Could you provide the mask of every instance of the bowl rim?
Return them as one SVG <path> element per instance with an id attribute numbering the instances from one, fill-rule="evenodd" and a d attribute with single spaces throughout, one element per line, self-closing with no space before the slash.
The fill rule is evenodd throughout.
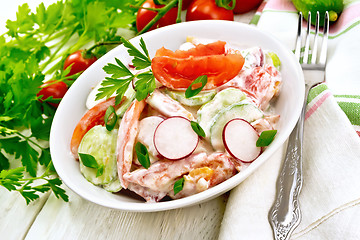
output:
<path id="1" fill-rule="evenodd" d="M 305 90 L 304 84 L 300 84 L 298 90 L 300 97 L 297 106 L 294 106 L 294 115 L 287 127 L 275 140 L 277 144 L 272 144 L 253 162 L 244 170 L 238 173 L 227 180 L 211 188 L 199 193 L 184 198 L 161 202 L 154 203 L 136 202 L 122 202 L 115 205 L 108 201 L 102 202 L 85 193 L 81 187 L 71 181 L 69 177 L 61 171 L 61 159 L 58 159 L 56 154 L 59 150 L 56 145 L 58 132 L 61 125 L 61 114 L 66 110 L 63 110 L 64 101 L 61 101 L 54 117 L 50 132 L 50 148 L 51 156 L 53 160 L 53 164 L 59 176 L 67 187 L 83 198 L 89 201 L 105 207 L 132 212 L 154 212 L 180 208 L 190 206 L 204 202 L 214 198 L 232 189 L 237 186 L 274 154 L 286 140 L 295 126 L 297 120 L 300 115 L 304 99 L 303 94 Z M 199 21 L 184 22 L 160 28 L 143 34 L 129 40 L 133 43 L 138 41 L 142 36 L 146 43 L 146 38 L 150 38 L 158 35 L 167 34 L 182 28 L 200 28 L 206 24 L 210 24 L 214 27 L 225 26 L 228 28 L 237 28 L 244 31 L 250 31 L 265 37 L 271 41 L 292 60 L 292 64 L 300 81 L 304 83 L 304 79 L 301 67 L 294 55 L 283 43 L 270 33 L 250 25 L 243 23 L 230 21 L 216 20 L 203 20 Z M 80 83 L 85 81 L 86 76 L 91 72 L 99 68 L 100 61 L 99 60 L 86 70 L 79 77 L 73 84 L 64 97 L 64 100 L 71 92 L 75 92 L 80 87 Z M 107 58 L 113 52 L 119 51 L 123 46 L 121 45 L 111 50 L 99 59 Z"/>

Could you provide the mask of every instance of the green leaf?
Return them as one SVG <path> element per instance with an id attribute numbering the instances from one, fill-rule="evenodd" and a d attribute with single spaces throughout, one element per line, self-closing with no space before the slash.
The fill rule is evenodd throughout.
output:
<path id="1" fill-rule="evenodd" d="M 114 128 L 117 122 L 118 117 L 113 106 L 109 106 L 105 113 L 104 119 L 105 125 L 107 130 L 110 131 Z"/>
<path id="2" fill-rule="evenodd" d="M 145 55 L 141 52 L 132 44 L 127 40 L 125 38 L 121 38 L 121 42 L 122 41 L 124 45 L 128 50 L 127 50 L 130 56 L 134 57 L 132 61 L 132 62 L 135 67 L 135 69 L 139 70 L 144 69 L 151 66 L 151 60 L 149 56 L 148 57 L 148 52 L 146 48 L 144 40 L 141 37 L 140 41 L 140 45 L 143 50 L 144 50 L 145 54 Z"/>
<path id="3" fill-rule="evenodd" d="M 113 64 L 109 63 L 105 66 L 104 65 L 103 69 L 107 74 L 111 74 L 112 75 L 111 78 L 117 78 L 133 76 L 133 75 L 131 72 L 119 59 L 115 58 L 115 60 L 118 65 Z"/>
<path id="4" fill-rule="evenodd" d="M 138 142 L 137 142 L 135 146 L 135 150 L 137 155 L 138 160 L 143 167 L 147 169 L 150 167 L 150 160 L 148 151 L 146 147 L 142 143 Z"/>
<path id="5" fill-rule="evenodd" d="M 201 92 L 201 91 L 205 86 L 207 82 L 207 77 L 206 75 L 202 75 L 195 79 L 190 85 L 185 92 L 185 97 L 188 98 L 192 97 L 196 95 Z"/>
<path id="6" fill-rule="evenodd" d="M 39 192 L 43 193 L 49 191 L 51 189 L 49 184 L 48 183 L 46 184 L 40 185 L 32 187 L 32 189 L 38 192 Z"/>
<path id="7" fill-rule="evenodd" d="M 4 170 L 9 169 L 10 164 L 8 159 L 0 152 L 0 171 Z"/>
<path id="8" fill-rule="evenodd" d="M 17 132 L 17 130 L 11 129 L 1 126 L 0 127 L 0 135 L 4 136 L 13 134 Z"/>
<path id="9" fill-rule="evenodd" d="M 143 39 L 144 38 L 140 38 L 140 44 L 139 44 L 145 54 L 148 59 L 150 59 L 148 51 L 146 47 L 146 45 Z"/>
<path id="10" fill-rule="evenodd" d="M 176 181 L 173 188 L 174 194 L 175 195 L 181 191 L 183 189 L 184 185 L 184 180 L 185 180 L 183 176 L 182 178 Z"/>
<path id="11" fill-rule="evenodd" d="M 7 170 L 2 170 L 0 173 L 0 185 L 1 185 L 10 191 L 16 190 L 16 187 L 21 186 L 22 183 L 20 182 L 23 177 L 24 167 L 18 167 L 20 168 L 16 168 Z"/>
<path id="12" fill-rule="evenodd" d="M 46 149 L 42 149 L 41 154 L 39 158 L 39 163 L 44 166 L 48 167 L 50 163 L 51 164 L 50 169 L 50 170 L 54 171 L 56 169 L 54 169 L 51 161 L 51 157 L 50 150 L 49 148 L 44 148 Z"/>
<path id="13" fill-rule="evenodd" d="M 191 126 L 195 133 L 201 137 L 205 138 L 206 136 L 204 131 L 198 123 L 194 121 L 189 122 L 191 123 Z"/>
<path id="14" fill-rule="evenodd" d="M 25 198 L 27 205 L 32 201 L 33 201 L 39 198 L 39 195 L 37 194 L 36 193 L 34 190 L 30 190 L 26 191 L 20 191 L 20 194 Z"/>
<path id="15" fill-rule="evenodd" d="M 14 137 L 1 139 L 0 140 L 0 145 L 2 149 L 6 152 L 11 155 L 14 155 L 16 159 L 20 159 L 22 164 L 25 168 L 28 173 L 32 176 L 36 176 L 37 166 L 39 154 L 32 146 L 28 141 L 28 139 L 24 139 L 17 136 Z"/>
<path id="16" fill-rule="evenodd" d="M 135 83 L 136 98 L 139 102 L 140 101 L 144 99 L 151 93 L 155 90 L 156 86 L 155 80 L 154 76 L 151 71 L 146 71 L 148 72 L 144 72 L 137 75 L 138 80 Z"/>
<path id="17" fill-rule="evenodd" d="M 98 168 L 100 167 L 98 163 L 95 158 L 95 157 L 91 156 L 93 155 L 82 153 L 78 153 L 81 161 L 82 162 L 84 166 L 91 168 L 99 169 Z"/>
<path id="18" fill-rule="evenodd" d="M 270 144 L 273 140 L 277 132 L 277 130 L 268 130 L 261 132 L 261 133 L 256 143 L 256 146 L 259 147 L 264 147 L 270 145 Z"/>
<path id="19" fill-rule="evenodd" d="M 49 179 L 48 182 L 54 194 L 58 199 L 61 198 L 66 202 L 68 202 L 69 198 L 65 192 L 66 191 L 59 186 L 62 184 L 62 183 L 60 179 L 59 178 L 55 178 L 53 179 Z"/>
<path id="20" fill-rule="evenodd" d="M 118 96 L 118 100 L 119 101 L 114 104 L 119 104 L 125 92 L 128 88 L 133 78 L 132 77 L 124 79 L 116 79 L 107 77 L 101 84 L 103 86 L 98 89 L 98 93 L 96 95 L 96 100 L 98 100 L 104 98 L 108 98 L 112 96 L 112 94 L 116 93 L 119 97 Z"/>
<path id="21" fill-rule="evenodd" d="M 37 166 L 39 154 L 30 144 L 29 146 L 29 142 L 24 141 L 19 143 L 22 145 L 18 147 L 22 148 L 22 154 L 21 161 L 23 166 L 25 166 L 26 171 L 31 175 L 29 176 L 35 177 L 36 175 L 37 170 Z"/>

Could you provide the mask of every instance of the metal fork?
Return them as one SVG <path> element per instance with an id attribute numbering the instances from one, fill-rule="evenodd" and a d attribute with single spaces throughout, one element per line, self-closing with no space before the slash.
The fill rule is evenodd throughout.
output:
<path id="1" fill-rule="evenodd" d="M 277 191 L 275 200 L 269 212 L 268 219 L 273 229 L 274 239 L 279 240 L 284 240 L 289 239 L 293 231 L 299 224 L 301 220 L 301 213 L 299 205 L 299 195 L 302 185 L 302 155 L 303 132 L 306 106 L 309 90 L 315 85 L 325 80 L 325 72 L 327 49 L 327 44 L 329 25 L 329 16 L 327 11 L 325 14 L 325 20 L 323 28 L 322 44 L 320 51 L 320 57 L 318 58 L 319 23 L 320 19 L 319 11 L 316 16 L 315 34 L 313 40 L 313 45 L 310 50 L 311 35 L 310 37 L 311 19 L 311 13 L 309 12 L 307 23 L 307 28 L 303 56 L 301 59 L 302 31 L 302 26 L 303 18 L 302 13 L 299 14 L 298 29 L 295 51 L 295 55 L 301 64 L 304 73 L 305 83 L 305 100 L 300 117 L 296 125 L 289 138 L 285 158 L 278 178 L 276 187 Z"/>

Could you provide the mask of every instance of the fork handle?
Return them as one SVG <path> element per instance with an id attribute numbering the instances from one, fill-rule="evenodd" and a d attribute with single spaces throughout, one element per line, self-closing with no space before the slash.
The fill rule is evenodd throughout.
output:
<path id="1" fill-rule="evenodd" d="M 284 240 L 289 239 L 293 231 L 298 225 L 301 219 L 301 214 L 298 200 L 302 184 L 302 165 L 303 133 L 306 105 L 306 101 L 309 89 L 306 86 L 305 100 L 300 117 L 295 127 L 289 137 L 288 144 L 285 157 L 277 183 L 276 190 L 277 188 L 276 198 L 272 207 L 270 210 L 268 218 L 272 226 L 274 237 L 277 240 Z"/>

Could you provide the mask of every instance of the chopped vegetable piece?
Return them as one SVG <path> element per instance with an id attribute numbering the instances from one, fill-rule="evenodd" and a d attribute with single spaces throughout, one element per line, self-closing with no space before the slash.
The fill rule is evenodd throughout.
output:
<path id="1" fill-rule="evenodd" d="M 277 132 L 277 130 L 265 130 L 267 131 L 262 131 L 256 143 L 256 146 L 259 147 L 264 147 L 270 145 L 270 144 L 274 139 Z"/>
<path id="2" fill-rule="evenodd" d="M 232 120 L 228 122 L 224 128 L 223 135 L 223 141 L 226 149 L 229 153 L 231 155 L 235 158 L 243 162 L 251 162 L 255 160 L 259 156 L 261 152 L 261 148 L 256 146 L 256 142 L 258 138 L 258 135 L 256 131 L 251 125 L 250 123 L 243 119 L 238 118 Z"/>
<path id="3" fill-rule="evenodd" d="M 184 51 L 178 52 L 173 52 L 170 50 L 160 50 L 152 60 L 151 67 L 155 78 L 168 88 L 173 89 L 187 89 L 195 79 L 203 75 L 207 75 L 207 83 L 204 88 L 204 90 L 213 89 L 227 82 L 236 76 L 242 68 L 244 63 L 244 59 L 241 54 L 226 54 L 225 49 L 221 54 L 216 47 L 213 53 L 211 53 L 211 48 L 207 49 L 204 53 L 201 51 L 205 51 L 203 46 L 199 44 L 193 49 L 189 49 L 189 54 Z M 223 42 L 219 41 L 215 43 L 224 46 Z"/>
<path id="4" fill-rule="evenodd" d="M 181 191 L 183 189 L 184 185 L 184 178 L 182 178 L 180 179 L 175 182 L 173 190 L 174 190 L 174 195 L 175 195 Z"/>
<path id="5" fill-rule="evenodd" d="M 185 92 L 185 96 L 186 98 L 190 98 L 196 95 L 201 92 L 201 91 L 205 86 L 207 82 L 207 76 L 205 75 L 201 76 L 200 76 L 193 81 L 195 82 L 192 82 Z"/>
<path id="6" fill-rule="evenodd" d="M 137 155 L 138 160 L 143 167 L 147 169 L 148 168 L 150 167 L 150 163 L 149 154 L 147 148 L 142 143 L 138 142 L 137 142 L 135 146 L 135 150 Z"/>
<path id="7" fill-rule="evenodd" d="M 155 131 L 154 138 L 154 144 L 156 149 L 160 155 L 168 159 L 173 160 L 178 160 L 186 157 L 190 155 L 195 149 L 199 142 L 199 138 L 192 128 L 189 120 L 183 117 L 176 116 L 166 119 L 159 124 Z"/>
<path id="8" fill-rule="evenodd" d="M 107 130 L 110 131 L 114 128 L 117 122 L 118 117 L 117 116 L 116 111 L 115 113 L 115 109 L 111 104 L 106 111 L 105 114 L 104 119 L 105 125 Z"/>
<path id="9" fill-rule="evenodd" d="M 198 123 L 194 121 L 191 121 L 191 126 L 194 131 L 200 136 L 204 138 L 206 137 L 205 133 L 204 131 Z"/>

